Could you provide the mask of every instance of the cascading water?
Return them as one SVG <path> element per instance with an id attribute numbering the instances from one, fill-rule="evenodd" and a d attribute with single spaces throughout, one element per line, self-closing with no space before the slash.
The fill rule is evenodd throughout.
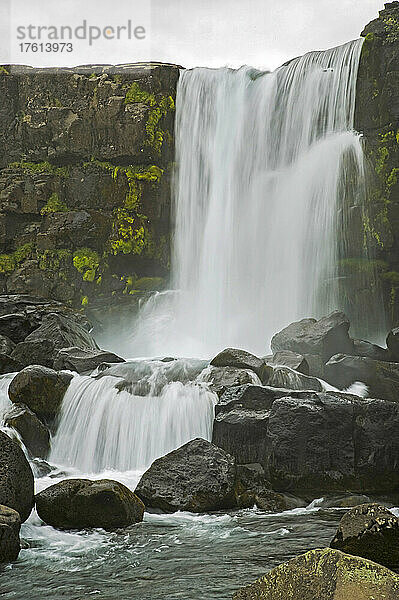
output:
<path id="1" fill-rule="evenodd" d="M 322 315 L 342 306 L 337 265 L 345 234 L 340 229 L 344 220 L 338 216 L 346 192 L 353 204 L 359 203 L 364 190 L 363 154 L 359 135 L 353 131 L 356 82 L 362 39 L 328 51 L 308 53 L 271 73 L 260 73 L 246 67 L 238 70 L 201 68 L 182 72 L 177 93 L 176 140 L 178 173 L 175 194 L 175 217 L 176 225 L 172 273 L 175 292 L 158 294 L 140 311 L 129 349 L 149 355 L 165 354 L 209 357 L 224 347 L 233 346 L 264 354 L 272 335 L 282 327 L 299 318 Z"/>

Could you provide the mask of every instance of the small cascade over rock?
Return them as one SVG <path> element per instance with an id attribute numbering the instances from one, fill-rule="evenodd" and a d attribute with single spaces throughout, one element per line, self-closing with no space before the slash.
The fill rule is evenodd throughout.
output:
<path id="1" fill-rule="evenodd" d="M 118 471 L 142 470 L 150 466 L 153 461 L 196 437 L 211 440 L 215 404 L 218 398 L 206 385 L 196 379 L 205 366 L 204 361 L 174 360 L 167 362 L 149 360 L 126 363 L 112 367 L 95 377 L 77 376 L 73 379 L 64 397 L 57 433 L 53 441 L 50 462 L 77 469 L 81 472 L 96 473 L 112 469 Z"/>

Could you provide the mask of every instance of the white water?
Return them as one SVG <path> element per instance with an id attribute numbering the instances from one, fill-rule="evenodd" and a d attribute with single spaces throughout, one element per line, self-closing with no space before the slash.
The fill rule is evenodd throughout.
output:
<path id="1" fill-rule="evenodd" d="M 362 41 L 358 40 L 328 51 L 310 53 L 269 74 L 256 73 L 250 68 L 213 70 L 201 68 L 182 72 L 177 93 L 176 138 L 178 172 L 175 194 L 175 218 L 176 224 L 172 275 L 175 292 L 156 295 L 140 312 L 129 351 L 150 355 L 166 354 L 209 357 L 227 346 L 244 348 L 261 355 L 265 354 L 272 335 L 287 324 L 302 317 L 321 316 L 340 306 L 337 277 L 337 255 L 345 236 L 337 216 L 350 181 L 352 203 L 357 203 L 364 182 L 363 157 L 359 135 L 353 131 L 356 80 Z"/>
<path id="2" fill-rule="evenodd" d="M 190 369 L 194 378 L 197 370 L 187 361 L 174 361 L 168 364 L 157 361 L 140 362 L 117 368 L 127 371 L 125 376 L 130 376 L 127 389 L 119 390 L 115 386 L 126 381 L 122 377 L 106 376 L 96 379 L 86 376 L 78 376 L 73 379 L 64 398 L 58 430 L 53 442 L 50 458 L 51 463 L 78 469 L 86 473 L 97 473 L 113 469 L 117 471 L 142 471 L 149 467 L 153 461 L 196 437 L 211 440 L 215 405 L 217 398 L 201 381 L 189 381 Z M 177 377 L 183 381 L 175 381 Z"/>

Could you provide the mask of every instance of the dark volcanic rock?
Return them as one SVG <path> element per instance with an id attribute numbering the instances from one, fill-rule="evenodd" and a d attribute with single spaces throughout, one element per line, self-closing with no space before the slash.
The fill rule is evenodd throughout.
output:
<path id="1" fill-rule="evenodd" d="M 73 376 L 67 373 L 57 372 L 51 369 L 41 366 L 34 365 L 25 368 L 16 375 L 10 384 L 8 392 L 10 398 L 13 403 L 20 403 L 24 404 L 45 421 L 54 419 L 57 414 L 62 402 L 65 393 Z"/>
<path id="2" fill-rule="evenodd" d="M 22 369 L 23 367 L 21 363 L 10 356 L 4 354 L 0 354 L 0 374 L 4 374 L 16 372 Z"/>
<path id="3" fill-rule="evenodd" d="M 29 408 L 22 404 L 14 404 L 4 417 L 4 421 L 6 425 L 15 429 L 19 434 L 25 446 L 33 457 L 45 458 L 49 452 L 50 446 L 50 434 L 47 428 Z"/>
<path id="4" fill-rule="evenodd" d="M 242 385 L 255 382 L 254 380 L 258 381 L 254 375 L 249 372 L 249 370 L 232 367 L 212 367 L 207 377 L 207 381 L 210 383 L 210 387 L 219 397 L 230 387 Z"/>
<path id="5" fill-rule="evenodd" d="M 9 506 L 0 505 L 0 563 L 10 562 L 17 559 L 20 549 L 20 543 L 19 534 L 21 522 L 20 516 L 18 512 L 8 507 Z"/>
<path id="6" fill-rule="evenodd" d="M 20 446 L 14 441 L 10 439 L 7 435 L 0 431 L 0 504 L 5 505 L 17 511 L 21 517 L 21 521 L 25 521 L 29 516 L 34 503 L 34 483 L 33 474 L 29 464 Z"/>
<path id="7" fill-rule="evenodd" d="M 272 491 L 270 482 L 266 479 L 263 467 L 259 464 L 250 464 L 248 465 L 237 465 L 235 489 L 236 499 L 237 505 L 242 508 L 250 508 L 256 505 L 260 509 L 270 512 L 280 512 L 288 509 L 287 499 L 282 495 Z"/>
<path id="8" fill-rule="evenodd" d="M 210 363 L 211 366 L 218 367 L 234 367 L 240 369 L 248 369 L 254 371 L 258 376 L 263 384 L 267 383 L 269 378 L 272 373 L 272 368 L 264 362 L 265 361 L 243 350 L 228 348 L 218 354 Z"/>
<path id="9" fill-rule="evenodd" d="M 234 489 L 236 472 L 235 459 L 223 450 L 202 439 L 196 439 L 189 442 L 178 449 L 155 461 L 142 477 L 136 489 L 136 493 L 143 501 L 147 507 L 156 508 L 169 512 L 184 510 L 197 513 L 230 508 L 234 507 L 236 502 Z"/>
<path id="10" fill-rule="evenodd" d="M 11 339 L 6 336 L 2 335 L 0 335 L 0 354 L 11 355 L 16 345 Z"/>
<path id="11" fill-rule="evenodd" d="M 18 344 L 12 353 L 11 358 L 18 362 L 21 366 L 21 369 L 33 364 L 52 368 L 54 364 L 55 348 L 54 342 L 50 339 L 38 339 L 40 340 L 25 341 Z"/>
<path id="12" fill-rule="evenodd" d="M 392 329 L 388 334 L 386 342 L 387 342 L 387 346 L 394 360 L 399 362 L 399 327 Z"/>
<path id="13" fill-rule="evenodd" d="M 399 519 L 385 507 L 380 505 L 371 503 L 354 507 L 343 516 L 338 527 L 337 533 L 331 543 L 331 547 L 346 553 L 362 557 L 391 568 L 399 567 Z"/>
<path id="14" fill-rule="evenodd" d="M 54 368 L 57 370 L 68 370 L 75 371 L 79 373 L 91 372 L 96 368 L 103 363 L 122 363 L 126 361 L 113 353 L 101 350 L 92 350 L 75 347 L 71 347 L 69 348 L 64 348 L 57 353 L 54 363 Z"/>
<path id="15" fill-rule="evenodd" d="M 389 361 L 393 358 L 390 353 L 388 349 L 383 348 L 375 344 L 373 344 L 367 341 L 354 339 L 354 345 L 355 353 L 357 356 L 370 358 L 374 360 Z"/>
<path id="16" fill-rule="evenodd" d="M 46 523 L 60 529 L 72 529 L 97 528 L 111 529 L 127 527 L 143 520 L 144 506 L 140 499 L 124 485 L 118 482 L 110 480 L 103 480 L 93 481 L 82 479 L 64 480 L 49 487 L 36 495 L 36 506 L 39 517 Z"/>
<path id="17" fill-rule="evenodd" d="M 93 349 L 99 349 L 90 333 L 82 326 L 77 322 L 61 314 L 51 313 L 44 318 L 42 324 L 24 340 L 27 342 L 32 341 L 50 340 L 56 349 L 75 347 Z"/>
<path id="18" fill-rule="evenodd" d="M 369 396 L 394 401 L 399 401 L 399 363 L 395 363 L 382 361 L 377 361 L 370 358 L 350 356 L 339 354 L 332 357 L 325 366 L 325 376 L 327 381 L 333 385 L 340 388 L 346 388 L 353 383 L 357 381 L 365 383 L 369 389 Z"/>
<path id="19" fill-rule="evenodd" d="M 339 353 L 345 353 L 349 354 L 353 353 L 353 342 L 349 337 L 348 333 L 350 324 L 348 319 L 343 313 L 336 311 L 318 321 L 314 319 L 306 319 L 293 323 L 278 333 L 272 338 L 271 345 L 273 353 L 284 350 L 288 350 L 302 354 L 313 354 L 320 355 L 325 362 L 333 355 Z"/>
<path id="20" fill-rule="evenodd" d="M 233 600 L 372 600 L 396 600 L 399 596 L 399 576 L 383 566 L 361 558 L 348 555 L 336 550 L 326 548 L 312 550 L 274 568 L 253 584 L 243 588 L 233 595 Z"/>
<path id="21" fill-rule="evenodd" d="M 16 344 L 21 342 L 33 331 L 33 327 L 29 319 L 25 315 L 21 314 L 7 314 L 9 315 L 0 316 L 0 334 L 9 338 Z"/>
<path id="22" fill-rule="evenodd" d="M 284 350 L 275 353 L 269 363 L 278 366 L 283 366 L 288 367 L 305 375 L 309 375 L 309 365 L 306 359 L 303 355 L 288 350 Z"/>
<path id="23" fill-rule="evenodd" d="M 317 378 L 311 377 L 295 371 L 286 367 L 275 367 L 272 374 L 269 379 L 269 386 L 279 388 L 284 388 L 290 390 L 304 390 L 323 391 L 323 386 Z"/>
<path id="24" fill-rule="evenodd" d="M 323 360 L 320 355 L 305 354 L 304 357 L 309 367 L 309 375 L 317 378 L 324 379 L 324 366 L 325 364 Z"/>

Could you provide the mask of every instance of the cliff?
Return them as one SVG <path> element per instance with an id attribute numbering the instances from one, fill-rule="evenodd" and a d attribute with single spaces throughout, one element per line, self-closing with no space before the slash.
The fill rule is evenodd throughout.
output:
<path id="1" fill-rule="evenodd" d="M 2 150 L 0 169 L 0 293 L 25 293 L 66 302 L 78 306 L 101 304 L 161 287 L 169 269 L 170 194 L 174 152 L 173 136 L 175 99 L 179 68 L 173 65 L 153 64 L 138 64 L 115 67 L 90 66 L 72 69 L 34 69 L 27 67 L 1 67 L 0 72 L 0 141 Z"/>
<path id="2" fill-rule="evenodd" d="M 361 58 L 358 77 L 355 128 L 364 135 L 364 143 L 371 186 L 370 192 L 366 200 L 366 209 L 363 220 L 363 233 L 370 243 L 373 254 L 373 263 L 383 290 L 388 321 L 395 324 L 399 323 L 399 1 L 386 4 L 379 17 L 366 26 L 362 34 L 365 38 Z"/>

